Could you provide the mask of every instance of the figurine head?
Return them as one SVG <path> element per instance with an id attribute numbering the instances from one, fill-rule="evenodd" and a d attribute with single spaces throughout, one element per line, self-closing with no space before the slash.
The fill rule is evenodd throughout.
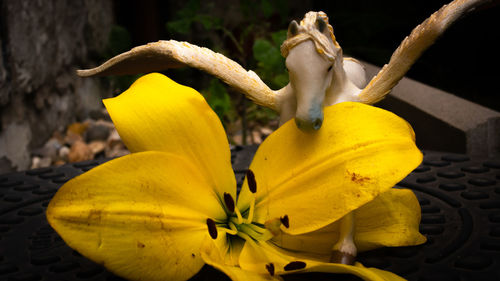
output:
<path id="1" fill-rule="evenodd" d="M 295 94 L 297 105 L 295 116 L 295 121 L 300 130 L 317 130 L 321 127 L 323 119 L 323 105 L 326 93 L 332 82 L 333 74 L 339 67 L 342 68 L 342 54 L 341 49 L 335 38 L 332 27 L 328 23 L 328 18 L 324 12 L 308 12 L 299 25 L 296 21 L 292 21 L 289 26 L 287 38 L 283 43 L 281 47 L 281 53 L 286 59 L 286 65 L 289 73 L 290 85 Z"/>

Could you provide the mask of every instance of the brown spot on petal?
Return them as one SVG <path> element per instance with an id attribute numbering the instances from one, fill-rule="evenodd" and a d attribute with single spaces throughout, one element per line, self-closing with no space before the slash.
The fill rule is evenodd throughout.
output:
<path id="1" fill-rule="evenodd" d="M 246 175 L 247 181 L 249 188 L 252 193 L 256 193 L 257 188 L 256 179 L 255 181 L 255 176 L 252 170 L 248 169 Z"/>
<path id="2" fill-rule="evenodd" d="M 145 244 L 142 243 L 138 241 L 137 243 L 137 247 L 140 248 L 145 248 Z"/>
<path id="3" fill-rule="evenodd" d="M 293 261 L 286 265 L 284 268 L 285 271 L 290 271 L 295 270 L 302 269 L 306 267 L 306 263 L 301 261 Z"/>
<path id="4" fill-rule="evenodd" d="M 266 266 L 265 266 L 267 271 L 268 271 L 271 276 L 274 276 L 275 270 L 274 264 L 272 263 L 268 263 L 270 264 L 266 264 Z"/>
<path id="5" fill-rule="evenodd" d="M 371 180 L 371 178 L 362 176 L 363 175 L 358 174 L 353 172 L 354 173 L 347 172 L 351 175 L 350 176 L 351 181 L 352 181 L 358 184 L 362 185 L 367 182 Z"/>
<path id="6" fill-rule="evenodd" d="M 226 206 L 231 213 L 233 213 L 235 208 L 235 204 L 234 200 L 230 194 L 228 193 L 224 193 L 224 201 Z"/>
<path id="7" fill-rule="evenodd" d="M 280 218 L 281 223 L 287 228 L 289 228 L 289 219 L 288 215 L 284 215 L 284 216 Z"/>
<path id="8" fill-rule="evenodd" d="M 101 223 L 102 217 L 102 210 L 92 209 L 91 209 L 88 216 L 87 223 L 88 226 L 92 225 L 96 225 Z"/>
<path id="9" fill-rule="evenodd" d="M 209 233 L 212 239 L 216 239 L 218 235 L 217 229 L 215 223 L 212 219 L 209 218 L 208 217 L 206 221 Z"/>

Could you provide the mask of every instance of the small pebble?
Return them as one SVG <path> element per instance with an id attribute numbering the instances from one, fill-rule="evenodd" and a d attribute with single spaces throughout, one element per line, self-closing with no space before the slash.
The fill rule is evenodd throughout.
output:
<path id="1" fill-rule="evenodd" d="M 95 124 L 90 126 L 86 133 L 86 138 L 89 142 L 101 140 L 107 140 L 109 135 L 110 135 L 110 128 L 107 126 L 100 124 Z"/>
<path id="2" fill-rule="evenodd" d="M 59 158 L 64 161 L 68 161 L 68 157 L 70 150 L 70 148 L 66 146 L 64 146 L 60 148 L 58 154 Z"/>
<path id="3" fill-rule="evenodd" d="M 31 169 L 35 169 L 48 167 L 51 166 L 52 162 L 52 159 L 49 157 L 40 157 L 36 156 L 32 158 L 32 160 Z"/>
<path id="4" fill-rule="evenodd" d="M 97 140 L 89 143 L 88 145 L 94 155 L 95 157 L 95 155 L 104 151 L 106 147 L 106 142 L 104 141 Z"/>
<path id="5" fill-rule="evenodd" d="M 69 162 L 79 162 L 93 159 L 93 154 L 91 149 L 85 142 L 81 141 L 77 141 L 71 146 L 70 151 L 68 157 Z"/>

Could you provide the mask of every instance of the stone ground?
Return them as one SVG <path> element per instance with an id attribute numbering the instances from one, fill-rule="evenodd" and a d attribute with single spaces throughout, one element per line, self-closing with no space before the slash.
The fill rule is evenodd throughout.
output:
<path id="1" fill-rule="evenodd" d="M 82 122 L 71 123 L 64 131 L 57 131 L 53 132 L 52 137 L 42 146 L 31 151 L 31 162 L 30 169 L 34 169 L 62 165 L 68 163 L 80 162 L 94 159 L 119 157 L 130 153 L 123 143 L 106 110 L 104 108 L 91 115 L 92 117 Z M 259 144 L 273 131 L 277 128 L 278 120 L 269 122 L 269 125 L 263 126 L 253 122 L 249 122 L 249 128 L 246 137 L 246 143 L 243 143 L 242 128 L 240 120 L 227 126 L 227 133 L 231 145 L 255 144 Z"/>

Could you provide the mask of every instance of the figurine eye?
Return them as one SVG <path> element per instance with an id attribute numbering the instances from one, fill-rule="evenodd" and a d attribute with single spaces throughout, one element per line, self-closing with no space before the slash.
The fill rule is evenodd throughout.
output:
<path id="1" fill-rule="evenodd" d="M 331 69 L 332 69 L 333 65 L 330 65 L 327 70 L 328 73 Z"/>

